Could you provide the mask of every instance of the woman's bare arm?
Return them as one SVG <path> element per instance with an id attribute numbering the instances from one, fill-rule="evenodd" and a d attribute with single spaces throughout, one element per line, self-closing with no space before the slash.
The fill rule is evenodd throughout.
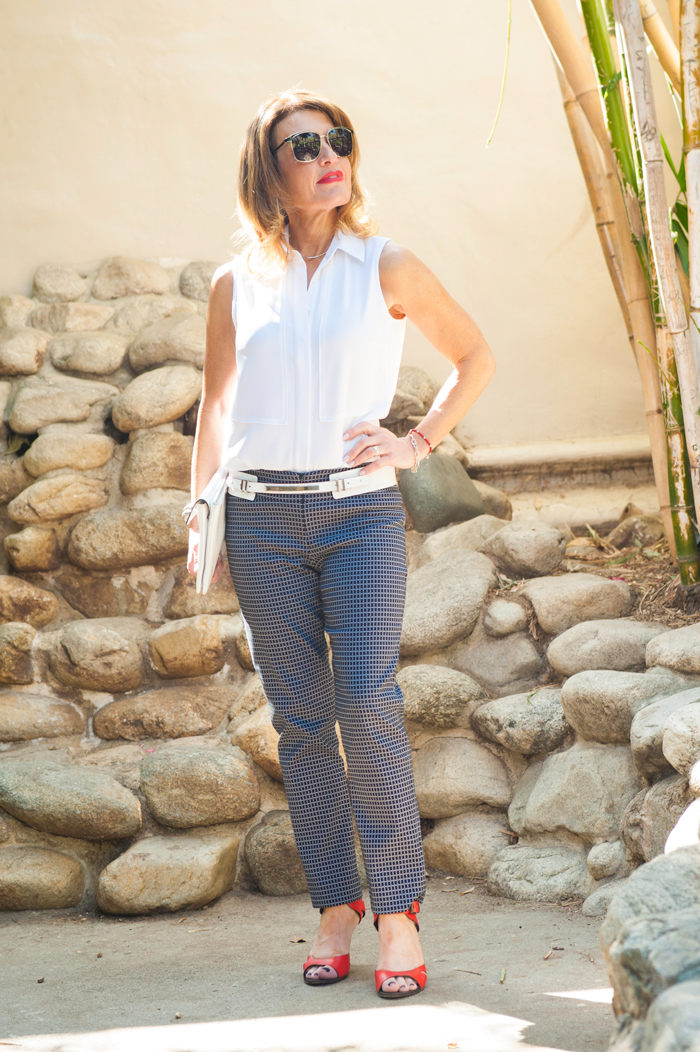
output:
<path id="1" fill-rule="evenodd" d="M 480 329 L 464 309 L 454 300 L 427 266 L 410 251 L 390 242 L 381 255 L 379 270 L 381 284 L 387 306 L 393 317 L 408 317 L 436 349 L 452 363 L 454 369 L 438 393 L 430 410 L 417 426 L 434 448 L 454 427 L 478 398 L 496 371 L 494 357 Z M 413 455 L 405 440 L 396 440 L 397 446 L 382 435 L 382 460 L 364 469 L 368 473 L 390 463 L 398 467 L 406 467 L 413 463 Z M 377 429 L 373 427 L 374 435 L 367 433 L 365 423 L 360 423 L 347 432 L 350 439 L 360 436 L 347 461 L 351 468 L 364 461 L 364 450 L 376 444 Z M 421 458 L 429 452 L 427 446 L 418 438 Z"/>
<path id="2" fill-rule="evenodd" d="M 193 452 L 191 484 L 192 501 L 199 496 L 220 465 L 226 426 L 226 418 L 236 374 L 235 343 L 235 331 L 232 319 L 233 276 L 230 263 L 218 269 L 213 278 L 207 307 L 206 340 L 202 393 Z"/>

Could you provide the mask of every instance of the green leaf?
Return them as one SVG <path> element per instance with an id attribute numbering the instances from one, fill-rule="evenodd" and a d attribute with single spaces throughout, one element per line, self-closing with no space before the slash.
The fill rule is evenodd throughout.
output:
<path id="1" fill-rule="evenodd" d="M 676 170 L 668 148 L 663 135 L 660 136 L 663 150 L 666 160 L 677 181 L 680 188 L 684 193 L 686 189 L 685 180 L 684 158 L 683 159 L 679 170 Z"/>
<path id="2" fill-rule="evenodd" d="M 601 91 L 604 98 L 620 83 L 622 76 L 621 71 L 618 71 L 602 86 Z"/>
<path id="3" fill-rule="evenodd" d="M 688 206 L 677 199 L 671 210 L 673 214 L 676 217 L 686 233 L 688 232 Z"/>
<path id="4" fill-rule="evenodd" d="M 689 276 L 689 250 L 688 239 L 685 232 L 678 221 L 674 216 L 671 222 L 671 228 L 677 254 L 682 268 L 686 276 Z"/>

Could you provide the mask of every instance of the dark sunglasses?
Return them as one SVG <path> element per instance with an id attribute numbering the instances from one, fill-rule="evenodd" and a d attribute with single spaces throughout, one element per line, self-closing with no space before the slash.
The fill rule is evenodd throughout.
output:
<path id="1" fill-rule="evenodd" d="M 298 162 L 307 163 L 315 160 L 320 156 L 322 138 L 326 140 L 329 146 L 338 157 L 348 157 L 352 153 L 353 145 L 353 131 L 344 127 L 331 128 L 324 136 L 314 132 L 308 132 L 296 133 L 285 138 L 272 152 L 276 153 L 287 141 L 291 143 L 294 157 Z"/>

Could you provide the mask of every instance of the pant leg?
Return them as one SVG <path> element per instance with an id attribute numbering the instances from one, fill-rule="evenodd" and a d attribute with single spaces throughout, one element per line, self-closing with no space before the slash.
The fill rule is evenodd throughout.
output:
<path id="1" fill-rule="evenodd" d="M 422 900 L 425 889 L 425 871 L 419 815 L 415 794 L 410 743 L 404 727 L 403 698 L 395 678 L 405 598 L 406 566 L 404 512 L 399 490 L 389 489 L 336 502 L 329 507 L 321 592 L 326 625 L 332 645 L 336 713 L 347 758 L 351 798 L 367 872 L 372 908 L 378 914 L 405 911 L 415 899 Z"/>
<path id="2" fill-rule="evenodd" d="M 279 753 L 292 822 L 313 905 L 318 908 L 351 902 L 362 895 L 357 869 L 348 785 L 335 728 L 335 701 L 333 680 L 328 660 L 320 588 L 320 568 L 314 564 L 304 520 L 302 497 L 262 495 L 250 502 L 227 496 L 226 542 L 231 574 L 252 644 L 251 653 L 272 712 L 274 726 L 280 734 Z"/>

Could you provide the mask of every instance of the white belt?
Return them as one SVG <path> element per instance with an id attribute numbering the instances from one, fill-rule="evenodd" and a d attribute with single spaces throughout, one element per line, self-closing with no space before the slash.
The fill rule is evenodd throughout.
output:
<path id="1" fill-rule="evenodd" d="M 252 501 L 257 493 L 295 493 L 332 492 L 335 499 L 389 487 L 396 484 L 394 467 L 388 466 L 367 475 L 359 475 L 360 468 L 351 469 L 331 474 L 327 481 L 296 483 L 271 483 L 259 482 L 255 475 L 238 471 L 229 471 L 227 484 L 228 492 L 233 496 Z"/>

